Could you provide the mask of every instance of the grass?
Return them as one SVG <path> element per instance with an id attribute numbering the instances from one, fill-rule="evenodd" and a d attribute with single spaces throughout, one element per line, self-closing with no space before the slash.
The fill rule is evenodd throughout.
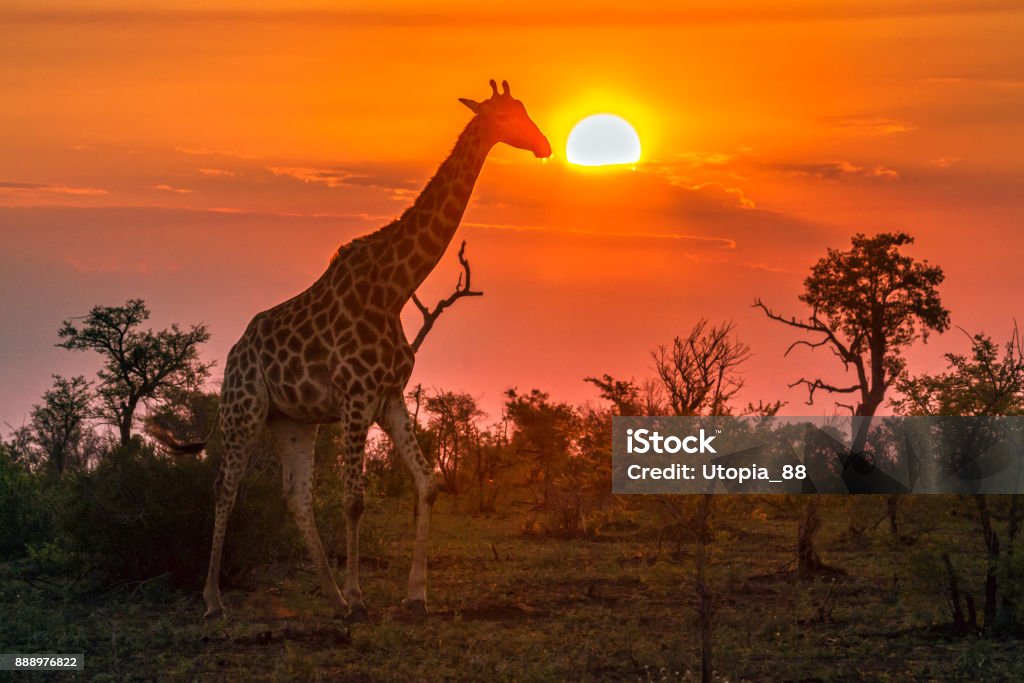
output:
<path id="1" fill-rule="evenodd" d="M 510 680 L 521 681 L 580 680 L 686 681 L 700 678 L 691 547 L 657 549 L 657 530 L 645 523 L 610 525 L 593 540 L 565 540 L 523 535 L 519 516 L 472 517 L 450 512 L 450 500 L 439 503 L 432 536 L 429 587 L 430 616 L 424 621 L 408 617 L 400 606 L 411 556 L 412 520 L 408 505 L 384 498 L 367 505 L 362 585 L 373 623 L 351 625 L 334 618 L 316 590 L 317 580 L 308 563 L 269 563 L 224 596 L 228 620 L 204 624 L 199 593 L 174 591 L 161 578 L 100 593 L 78 594 L 63 581 L 25 580 L 14 562 L 0 566 L 0 652 L 85 652 L 86 671 L 61 678 L 103 681 L 146 680 L 331 681 Z M 846 535 L 847 504 L 839 498 L 827 503 L 820 543 L 824 561 L 842 572 L 801 582 L 791 572 L 797 511 L 755 501 L 732 506 L 717 519 L 711 573 L 715 602 L 715 671 L 720 680 L 1024 680 L 1020 642 L 948 637 L 940 626 L 950 620 L 942 594 L 922 578 L 933 550 L 951 548 L 966 587 L 980 588 L 984 569 L 980 536 L 969 517 L 948 508 L 949 498 L 917 497 L 903 503 L 903 538 L 893 540 L 882 527 L 854 540 Z M 52 680 L 53 674 L 18 674 L 20 679 Z"/>

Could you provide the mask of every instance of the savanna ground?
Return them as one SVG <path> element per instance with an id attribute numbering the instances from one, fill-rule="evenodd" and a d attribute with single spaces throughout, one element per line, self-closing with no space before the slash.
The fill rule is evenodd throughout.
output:
<path id="1" fill-rule="evenodd" d="M 159 680 L 519 680 L 695 680 L 700 671 L 692 540 L 660 540 L 649 514 L 654 498 L 626 500 L 626 508 L 589 539 L 558 539 L 524 533 L 523 514 L 472 516 L 454 512 L 452 499 L 443 496 L 437 505 L 432 536 L 429 595 L 431 614 L 424 621 L 407 616 L 400 607 L 411 557 L 412 518 L 409 500 L 381 498 L 370 501 L 364 521 L 362 585 L 373 623 L 349 625 L 333 616 L 319 594 L 311 565 L 302 561 L 266 564 L 224 594 L 229 619 L 204 624 L 199 592 L 173 589 L 161 578 L 98 592 L 79 592 L 72 582 L 27 576 L 17 561 L 0 565 L 0 651 L 86 653 L 84 673 L 18 673 L 18 679 Z M 885 501 L 831 497 L 825 501 L 819 544 L 824 562 L 840 571 L 802 580 L 794 575 L 794 547 L 801 502 L 797 499 L 740 497 L 716 499 L 710 574 L 714 600 L 714 675 L 723 680 L 1024 680 L 1024 659 L 1019 641 L 951 636 L 940 552 L 949 552 L 966 589 L 980 589 L 984 570 L 983 541 L 967 504 L 948 496 L 905 498 L 901 536 L 893 537 L 881 526 L 851 541 L 846 528 L 850 514 L 876 515 Z"/>

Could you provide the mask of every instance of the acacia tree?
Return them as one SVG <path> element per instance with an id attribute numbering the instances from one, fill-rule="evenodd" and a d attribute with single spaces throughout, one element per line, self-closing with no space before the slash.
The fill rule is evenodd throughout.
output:
<path id="1" fill-rule="evenodd" d="M 908 415 L 975 416 L 1024 415 L 1024 348 L 1016 325 L 1010 338 L 1001 348 L 986 334 L 971 335 L 971 351 L 969 355 L 951 353 L 946 355 L 947 371 L 936 374 L 925 374 L 902 379 L 896 387 L 903 397 L 892 402 L 897 413 Z M 1001 568 L 1004 579 L 1019 590 L 1021 583 L 1021 564 L 1012 557 L 1022 515 L 1021 494 L 1012 494 L 1009 499 L 1004 536 L 1006 547 L 1002 547 L 1000 536 L 993 523 L 995 502 L 1001 502 L 1002 496 L 972 494 L 987 555 L 984 612 L 984 629 L 991 634 L 999 626 L 1016 627 L 1021 619 L 1013 596 L 1005 594 L 999 599 L 999 577 Z M 958 577 L 948 556 L 944 558 L 950 578 L 954 627 L 962 633 L 977 628 L 977 624 L 965 622 L 959 603 Z M 976 434 L 983 429 L 983 421 L 974 421 L 964 443 L 964 457 L 983 440 Z"/>
<path id="2" fill-rule="evenodd" d="M 180 393 L 197 390 L 208 376 L 213 363 L 204 363 L 199 359 L 198 346 L 211 338 L 206 326 L 199 323 L 184 331 L 176 323 L 169 329 L 157 331 L 139 329 L 151 315 L 142 299 L 134 299 L 119 307 L 95 306 L 79 325 L 71 320 L 65 321 L 58 334 L 62 341 L 57 345 L 73 351 L 90 350 L 98 353 L 104 358 L 104 364 L 98 375 L 100 383 L 97 389 L 98 415 L 118 429 L 120 445 L 125 446 L 130 442 L 139 405 L 147 401 L 172 398 Z"/>
<path id="3" fill-rule="evenodd" d="M 459 494 L 459 479 L 463 472 L 464 461 L 470 457 L 472 451 L 479 448 L 479 420 L 485 416 L 471 394 L 446 391 L 439 391 L 426 399 L 424 408 L 427 415 L 427 426 L 430 431 L 436 466 L 440 469 L 445 490 L 454 495 Z"/>
<path id="4" fill-rule="evenodd" d="M 538 508 L 548 505 L 553 482 L 564 469 L 564 465 L 569 457 L 578 421 L 577 413 L 569 404 L 550 402 L 548 393 L 535 389 L 526 394 L 510 388 L 506 393 L 505 410 L 513 430 L 510 444 L 515 454 L 529 456 L 527 483 L 532 484 L 540 480 L 540 490 L 537 496 Z"/>
<path id="5" fill-rule="evenodd" d="M 881 233 L 869 238 L 860 232 L 852 237 L 850 250 L 829 249 L 826 256 L 817 262 L 804 282 L 804 292 L 797 298 L 812 309 L 807 319 L 787 318 L 774 312 L 758 298 L 754 303 L 771 319 L 816 338 L 797 340 L 787 348 L 786 355 L 799 345 L 814 349 L 826 347 L 840 360 L 846 373 L 853 369 L 855 381 L 849 384 L 837 384 L 823 379 L 802 377 L 788 386 L 806 386 L 808 393 L 807 405 L 813 405 L 815 391 L 820 390 L 833 394 L 851 394 L 856 396 L 856 404 L 847 406 L 855 416 L 869 418 L 856 422 L 851 454 L 862 459 L 872 417 L 885 399 L 887 390 L 905 373 L 904 350 L 918 340 L 926 341 L 929 333 L 945 331 L 949 326 L 949 311 L 944 308 L 937 288 L 944 278 L 942 269 L 901 253 L 900 248 L 915 242 L 908 233 Z M 889 496 L 888 507 L 891 531 L 897 531 L 897 497 Z M 862 530 L 851 515 L 850 530 L 855 533 Z M 816 514 L 813 500 L 808 502 L 807 515 Z"/>
<path id="6" fill-rule="evenodd" d="M 54 374 L 54 386 L 43 394 L 43 403 L 33 407 L 30 425 L 33 442 L 40 448 L 51 473 L 59 477 L 67 470 L 79 469 L 87 464 L 88 419 L 90 415 L 90 404 L 92 399 L 91 384 L 80 375 L 69 379 Z"/>
<path id="7" fill-rule="evenodd" d="M 49 475 L 60 477 L 64 472 L 82 469 L 99 449 L 98 437 L 90 428 L 88 422 L 92 413 L 90 406 L 93 396 L 90 384 L 81 375 L 70 379 L 54 374 L 54 385 L 43 394 L 43 402 L 32 407 L 28 423 L 12 432 L 11 452 L 13 457 L 33 469 L 45 470 Z"/>
<path id="8" fill-rule="evenodd" d="M 902 378 L 895 387 L 902 397 L 893 400 L 892 405 L 898 413 L 906 415 L 984 416 L 999 415 L 1020 415 L 1024 410 L 1024 349 L 1016 325 L 1010 338 L 1003 346 L 1001 355 L 999 346 L 986 334 L 968 335 L 971 342 L 971 355 L 946 353 L 947 372 Z"/>
<path id="9" fill-rule="evenodd" d="M 943 307 L 937 287 L 945 279 L 942 269 L 900 253 L 900 248 L 915 242 L 909 234 L 883 233 L 870 237 L 858 232 L 852 239 L 852 248 L 846 251 L 832 249 L 814 265 L 804 283 L 804 292 L 797 298 L 812 309 L 807 319 L 787 318 L 774 312 L 758 298 L 755 303 L 770 319 L 816 337 L 812 340 L 797 340 L 787 349 L 786 355 L 796 347 L 829 348 L 842 363 L 844 371 L 854 370 L 855 382 L 843 385 L 819 379 L 800 378 L 789 386 L 807 386 L 808 405 L 812 405 L 817 389 L 836 394 L 856 394 L 857 404 L 849 407 L 855 416 L 873 416 L 886 397 L 886 392 L 905 372 L 903 350 L 920 339 L 926 341 L 930 331 L 943 332 L 949 327 L 949 311 Z"/>
<path id="10" fill-rule="evenodd" d="M 599 377 L 585 377 L 584 381 L 595 386 L 599 391 L 599 396 L 612 404 L 613 413 L 620 416 L 653 416 L 665 414 L 669 409 L 666 403 L 664 390 L 659 379 L 648 378 L 638 385 L 635 380 L 619 380 L 607 373 Z"/>

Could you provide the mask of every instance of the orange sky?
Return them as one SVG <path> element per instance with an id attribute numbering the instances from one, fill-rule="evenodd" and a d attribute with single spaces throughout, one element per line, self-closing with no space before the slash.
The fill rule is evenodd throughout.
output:
<path id="1" fill-rule="evenodd" d="M 445 314 L 420 353 L 414 383 L 471 391 L 493 416 L 506 386 L 541 387 L 562 400 L 582 401 L 594 396 L 581 377 L 605 372 L 641 378 L 649 373 L 649 350 L 688 329 L 697 318 L 733 319 L 756 355 L 747 368 L 748 399 L 786 398 L 789 413 L 832 412 L 828 398 L 809 409 L 785 383 L 820 368 L 839 379 L 830 354 L 781 356 L 793 336 L 749 308 L 756 295 L 783 312 L 803 313 L 795 298 L 807 269 L 829 247 L 845 247 L 852 232 L 904 229 L 919 239 L 913 253 L 945 267 L 944 298 L 958 326 L 1004 338 L 1021 313 L 1024 155 L 1024 11 L 1018 2 L 779 2 L 632 3 L 624 14 L 611 1 L 561 6 L 523 0 L 505 12 L 485 3 L 421 3 L 331 2 L 149 1 L 0 2 L 0 334 L 0 420 L 17 426 L 56 373 L 94 372 L 96 360 L 52 348 L 61 319 L 141 295 L 152 305 L 155 323 L 206 321 L 215 335 L 204 354 L 220 363 L 253 314 L 305 288 L 322 270 L 337 244 L 397 217 L 441 161 L 470 116 L 455 98 L 487 96 L 487 78 L 506 78 L 555 147 L 556 159 L 544 164 L 518 149 L 496 148 L 485 168 L 461 230 L 483 298 L 464 301 Z M 634 123 L 645 146 L 637 170 L 587 174 L 566 165 L 561 153 L 572 123 L 596 111 L 617 113 Z M 943 352 L 965 349 L 965 337 L 953 331 L 910 353 L 912 371 L 934 369 Z M 448 293 L 458 272 L 452 252 L 423 287 L 427 300 Z"/>

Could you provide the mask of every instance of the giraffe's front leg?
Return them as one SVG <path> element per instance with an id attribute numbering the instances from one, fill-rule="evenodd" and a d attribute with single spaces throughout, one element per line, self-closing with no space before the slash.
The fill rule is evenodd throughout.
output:
<path id="1" fill-rule="evenodd" d="M 428 540 L 432 506 L 437 494 L 437 487 L 432 467 L 423 454 L 415 437 L 412 421 L 402 396 L 399 394 L 390 398 L 385 407 L 382 428 L 387 432 L 400 456 L 413 474 L 418 496 L 418 510 L 413 562 L 409 579 L 408 594 L 405 603 L 406 608 L 417 614 L 426 615 L 426 572 Z"/>
<path id="2" fill-rule="evenodd" d="M 361 516 L 364 508 L 364 480 L 361 461 L 356 464 L 349 460 L 346 454 L 346 460 L 343 465 L 344 473 L 344 509 L 346 517 L 346 571 L 343 594 L 350 606 L 349 621 L 364 623 L 369 622 L 369 615 L 362 598 L 359 582 L 359 536 Z"/>

